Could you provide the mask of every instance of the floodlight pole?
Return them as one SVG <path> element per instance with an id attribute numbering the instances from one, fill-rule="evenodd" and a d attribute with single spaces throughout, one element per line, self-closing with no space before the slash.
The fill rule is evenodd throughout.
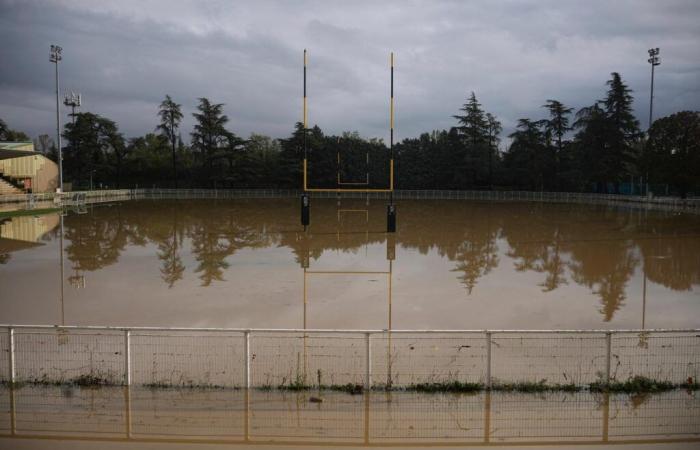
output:
<path id="1" fill-rule="evenodd" d="M 652 125 L 653 109 L 654 87 L 654 67 L 660 65 L 660 60 L 659 56 L 660 50 L 659 48 L 653 48 L 648 50 L 648 52 L 650 57 L 648 61 L 651 65 L 651 78 L 650 101 L 649 124 L 648 129 L 650 129 Z"/>
<path id="2" fill-rule="evenodd" d="M 62 58 L 61 54 L 62 48 L 56 45 L 50 45 L 50 62 L 55 63 L 55 74 L 56 96 L 56 123 L 57 143 L 58 151 L 59 173 L 59 192 L 63 193 L 63 181 L 62 158 L 62 150 L 60 128 L 59 90 L 59 84 L 58 63 Z"/>
<path id="3" fill-rule="evenodd" d="M 655 66 L 660 65 L 660 60 L 659 56 L 660 50 L 657 46 L 657 48 L 652 48 L 648 50 L 649 57 L 648 61 L 651 65 L 651 76 L 650 97 L 649 120 L 647 135 L 649 134 L 652 125 L 653 115 L 654 82 L 654 70 Z M 649 175 L 647 171 L 647 175 L 646 192 L 648 196 L 649 190 Z"/>

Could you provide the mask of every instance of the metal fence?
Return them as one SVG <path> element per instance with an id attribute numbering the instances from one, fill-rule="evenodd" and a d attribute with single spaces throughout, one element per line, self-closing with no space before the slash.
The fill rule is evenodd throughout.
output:
<path id="1" fill-rule="evenodd" d="M 449 331 L 200 329 L 25 326 L 0 327 L 0 349 L 8 356 L 0 361 L 0 373 L 3 380 L 12 382 L 65 383 L 80 381 L 120 385 L 233 387 L 238 388 L 314 387 L 351 384 L 372 388 L 392 387 L 403 388 L 422 383 L 480 383 L 485 386 L 518 383 L 570 384 L 584 386 L 594 382 L 625 381 L 635 376 L 680 384 L 700 376 L 700 330 L 558 331 Z"/>
<path id="2" fill-rule="evenodd" d="M 639 397 L 625 395 L 557 392 L 540 395 L 488 392 L 471 395 L 435 394 L 408 392 L 365 392 L 362 396 L 336 392 L 302 392 L 214 389 L 167 389 L 131 387 L 73 388 L 50 386 L 25 386 L 21 387 L 0 387 L 0 436 L 10 438 L 72 439 L 189 442 L 388 445 L 471 444 L 511 445 L 515 444 L 657 442 L 698 441 L 700 437 L 700 397 L 679 390 Z M 323 403 L 310 403 L 311 396 L 322 396 Z"/>
<path id="3" fill-rule="evenodd" d="M 700 211 L 700 198 L 682 199 L 674 197 L 653 197 L 630 195 L 559 192 L 515 191 L 471 191 L 449 190 L 396 190 L 393 194 L 394 199 L 403 200 L 415 199 L 420 200 L 466 200 L 489 201 L 522 201 L 568 203 L 617 204 L 624 204 L 655 209 L 663 209 Z M 302 191 L 286 189 L 122 189 L 73 192 L 60 194 L 49 193 L 39 194 L 25 194 L 0 196 L 0 203 L 20 203 L 31 204 L 51 202 L 66 204 L 75 204 L 78 198 L 84 198 L 83 202 L 90 203 L 136 199 L 160 199 L 233 198 L 286 198 L 299 196 Z M 355 198 L 388 199 L 389 194 L 384 192 L 356 193 L 314 192 L 313 198 Z"/>

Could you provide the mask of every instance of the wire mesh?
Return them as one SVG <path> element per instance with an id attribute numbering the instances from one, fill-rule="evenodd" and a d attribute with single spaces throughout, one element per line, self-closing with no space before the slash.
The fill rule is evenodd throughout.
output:
<path id="1" fill-rule="evenodd" d="M 75 387 L 33 386 L 14 390 L 15 410 L 15 434 L 48 435 L 81 435 L 95 437 L 121 437 L 125 434 L 126 404 L 125 395 L 126 389 L 122 387 L 105 387 L 100 389 Z"/>
<path id="2" fill-rule="evenodd" d="M 492 386 L 535 383 L 586 386 L 592 382 L 606 382 L 609 362 L 611 381 L 626 381 L 637 376 L 677 384 L 697 382 L 700 369 L 700 331 L 540 331 L 534 332 L 500 331 L 418 332 L 297 330 L 293 331 L 254 330 L 249 332 L 248 349 L 244 330 L 201 330 L 141 329 L 26 327 L 14 327 L 14 353 L 15 381 L 40 383 L 123 384 L 158 386 L 305 388 L 323 386 L 366 385 L 369 379 L 373 388 L 391 387 L 400 388 L 432 383 L 479 383 Z M 1 368 L 5 382 L 10 380 L 10 334 L 6 327 L 0 334 L 0 345 L 4 352 Z M 611 339 L 608 359 L 608 334 Z"/>
<path id="3" fill-rule="evenodd" d="M 471 383 L 485 382 L 486 372 L 486 340 L 483 332 L 413 334 L 385 332 L 371 335 L 372 375 L 372 386 L 386 386 L 401 387 L 413 384 L 454 382 Z"/>
<path id="4" fill-rule="evenodd" d="M 377 443 L 410 442 L 480 442 L 484 440 L 485 413 L 484 409 L 486 393 L 468 395 L 377 392 L 370 394 L 370 408 L 369 413 L 371 417 L 369 436 L 371 441 Z"/>
<path id="5" fill-rule="evenodd" d="M 506 393 L 491 396 L 490 409 L 490 424 L 489 437 L 492 441 L 517 442 L 546 441 L 551 440 L 588 441 L 601 439 L 603 431 L 604 414 L 601 397 L 587 393 L 569 393 L 554 392 L 539 396 L 523 393 Z"/>
<path id="6" fill-rule="evenodd" d="M 625 381 L 636 376 L 642 376 L 656 380 L 676 383 L 697 382 L 700 374 L 700 332 L 694 333 L 670 333 L 639 332 L 635 333 L 617 333 L 612 336 L 611 357 L 611 379 L 619 381 Z"/>
<path id="7" fill-rule="evenodd" d="M 305 392 L 271 392 L 251 391 L 249 441 L 281 441 L 290 442 L 299 441 L 312 442 L 316 441 L 347 442 L 361 443 L 364 439 L 365 431 L 365 403 L 362 395 L 350 395 L 340 392 L 317 391 Z M 322 398 L 322 403 L 314 403 L 309 401 L 311 397 Z"/>
<path id="8" fill-rule="evenodd" d="M 14 330 L 15 381 L 20 382 L 51 383 L 85 382 L 101 384 L 122 384 L 125 380 L 125 348 L 123 334 L 109 330 L 84 330 L 49 328 L 37 329 L 19 328 Z"/>
<path id="9" fill-rule="evenodd" d="M 697 436 L 700 432 L 700 402 L 695 394 L 684 391 L 671 391 L 660 394 L 642 394 L 610 396 L 610 408 L 608 434 L 609 440 L 649 439 L 664 436 Z"/>
<path id="10" fill-rule="evenodd" d="M 134 331 L 130 337 L 131 367 L 131 379 L 133 384 L 157 386 L 201 386 L 236 387 L 244 386 L 245 347 L 244 342 L 244 334 L 240 332 L 184 332 L 162 331 Z"/>
<path id="11" fill-rule="evenodd" d="M 245 433 L 246 397 L 247 393 L 243 390 L 221 389 L 165 389 L 131 388 L 130 393 L 130 433 L 132 437 L 152 439 L 161 438 L 171 439 L 181 437 L 189 439 L 221 439 L 242 440 Z"/>
<path id="12" fill-rule="evenodd" d="M 366 377 L 366 356 L 365 335 L 361 333 L 333 333 L 274 332 L 270 333 L 250 333 L 250 355 L 251 387 L 299 387 L 306 386 L 359 384 L 364 385 Z"/>
<path id="13" fill-rule="evenodd" d="M 536 395 L 521 393 L 485 392 L 467 395 L 463 394 L 374 391 L 360 395 L 320 390 L 298 392 L 199 388 L 87 387 L 40 385 L 26 385 L 22 387 L 0 387 L 0 410 L 3 436 L 20 435 L 24 437 L 125 439 L 154 442 L 205 440 L 209 442 L 330 443 L 406 444 L 413 443 L 508 443 L 585 442 L 589 443 L 640 440 L 668 441 L 698 439 L 700 435 L 700 399 L 694 393 L 681 390 L 651 394 L 610 394 L 549 392 Z M 322 402 L 311 402 L 313 396 Z"/>
<path id="14" fill-rule="evenodd" d="M 0 328 L 0 355 L 2 355 L 0 358 L 0 382 L 9 382 L 11 377 L 10 372 L 10 328 Z"/>
<path id="15" fill-rule="evenodd" d="M 606 371 L 607 350 L 605 333 L 521 333 L 500 332 L 492 334 L 491 340 L 492 362 L 492 382 L 496 384 L 501 383 L 521 383 L 573 384 L 581 385 L 604 379 Z"/>

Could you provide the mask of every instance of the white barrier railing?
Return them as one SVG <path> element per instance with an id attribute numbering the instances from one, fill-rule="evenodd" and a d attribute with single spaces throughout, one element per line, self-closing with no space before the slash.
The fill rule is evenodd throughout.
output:
<path id="1" fill-rule="evenodd" d="M 396 190 L 393 199 L 402 200 L 422 200 L 426 199 L 439 200 L 515 201 L 614 204 L 627 204 L 650 208 L 696 211 L 700 211 L 700 199 L 683 199 L 672 197 L 653 197 L 626 195 L 557 192 L 509 191 L 468 191 L 446 190 Z M 160 198 L 185 199 L 208 198 L 283 198 L 300 196 L 301 191 L 285 189 L 121 189 L 115 190 L 83 191 L 58 194 L 54 193 L 10 195 L 0 196 L 0 203 L 22 203 L 47 202 L 52 201 L 56 203 L 73 204 L 78 194 L 84 197 L 86 203 L 94 203 L 133 199 L 156 199 Z M 381 192 L 369 193 L 340 193 L 341 198 L 349 198 L 387 199 L 390 194 Z M 313 198 L 336 198 L 339 194 L 332 192 L 314 192 Z"/>
<path id="2" fill-rule="evenodd" d="M 658 381 L 679 384 L 698 379 L 700 372 L 700 330 L 453 330 L 319 330 L 184 328 L 63 327 L 4 325 L 0 329 L 0 349 L 9 356 L 0 365 L 0 373 L 10 383 L 69 383 L 81 380 L 118 385 L 177 386 L 208 386 L 250 388 L 298 388 L 351 385 L 373 388 L 403 388 L 428 383 L 472 383 L 487 388 L 497 385 L 520 383 L 545 383 L 549 385 L 585 386 L 594 383 L 622 382 L 638 376 Z"/>

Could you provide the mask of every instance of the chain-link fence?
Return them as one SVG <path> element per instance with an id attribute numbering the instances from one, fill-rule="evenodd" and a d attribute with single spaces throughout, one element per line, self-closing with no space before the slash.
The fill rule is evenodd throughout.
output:
<path id="1" fill-rule="evenodd" d="M 92 388 L 69 386 L 30 385 L 22 387 L 0 386 L 0 437 L 20 436 L 65 439 L 124 440 L 146 442 L 201 442 L 240 443 L 394 445 L 429 444 L 499 444 L 594 443 L 699 441 L 700 437 L 700 398 L 688 392 L 680 390 L 654 394 L 634 395 L 580 392 L 555 392 L 536 395 L 487 391 L 468 395 L 461 394 L 401 392 L 366 392 L 361 395 L 325 391 L 303 392 L 255 390 L 123 387 Z M 312 402 L 311 398 L 322 398 L 322 402 Z"/>
<path id="2" fill-rule="evenodd" d="M 0 361 L 1 379 L 13 382 L 168 386 L 245 387 L 294 389 L 354 385 L 370 388 L 405 388 L 421 384 L 472 383 L 487 387 L 520 383 L 584 386 L 594 383 L 623 382 L 637 376 L 676 384 L 697 381 L 700 374 L 700 330 L 574 331 L 468 331 L 282 330 L 192 329 L 25 326 L 3 326 L 0 330 L 0 349 L 8 356 Z"/>

